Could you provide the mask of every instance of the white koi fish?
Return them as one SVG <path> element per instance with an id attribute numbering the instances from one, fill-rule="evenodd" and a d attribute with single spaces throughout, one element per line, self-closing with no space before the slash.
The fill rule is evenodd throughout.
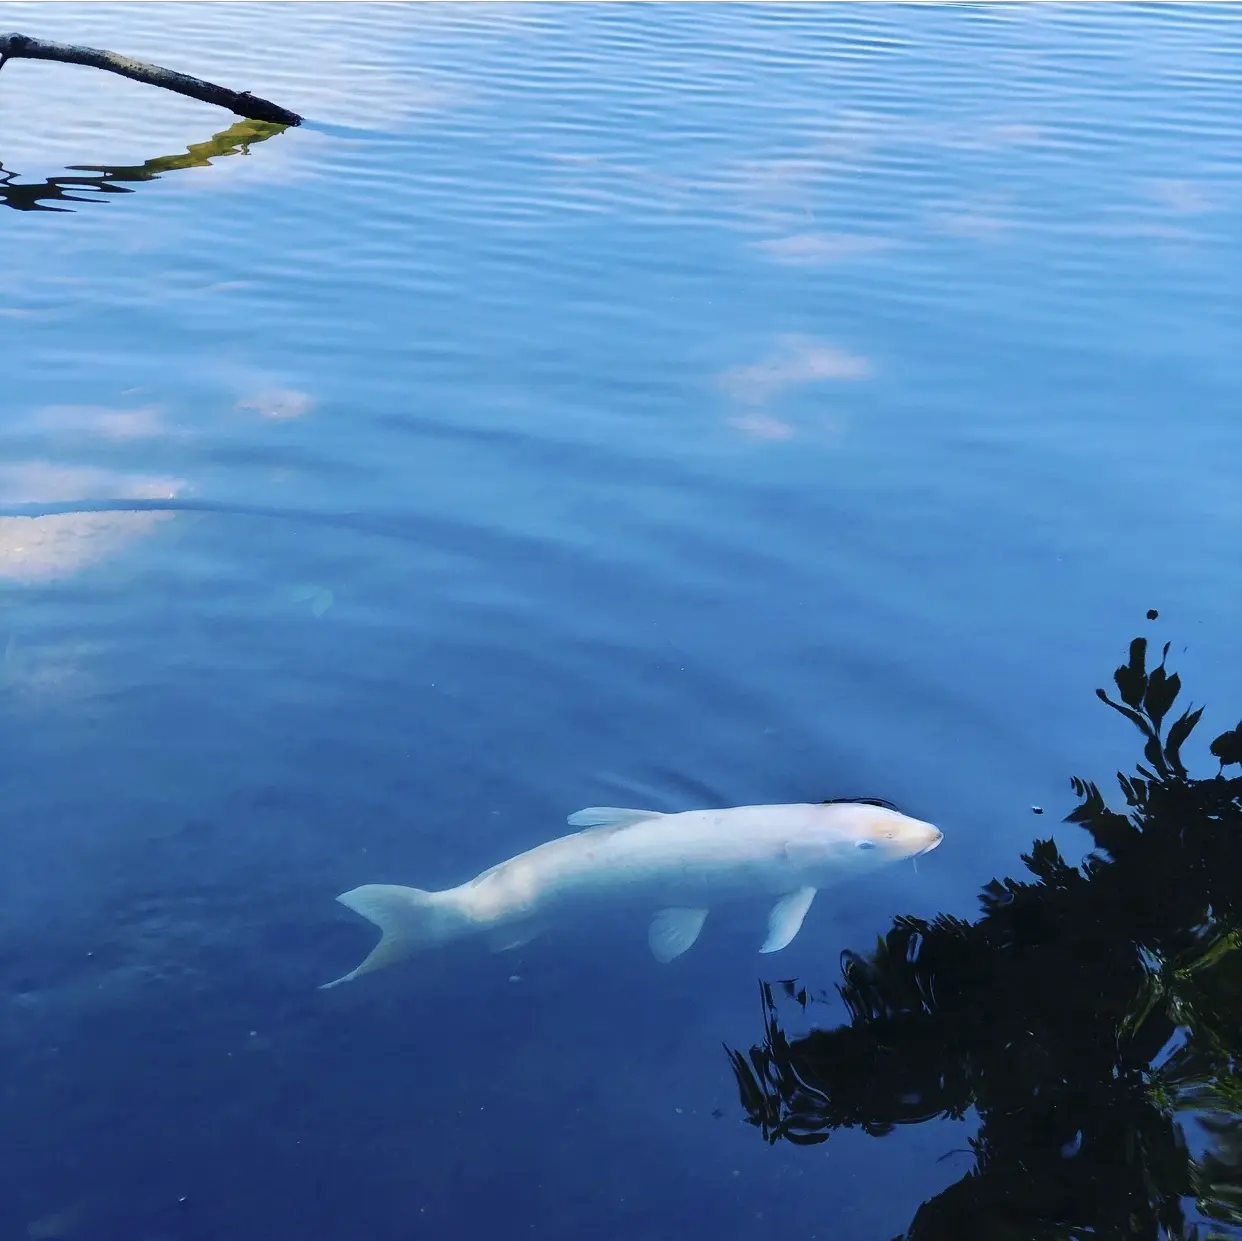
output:
<path id="1" fill-rule="evenodd" d="M 699 936 L 710 908 L 726 901 L 758 896 L 775 897 L 760 953 L 778 952 L 795 938 L 818 889 L 935 848 L 943 838 L 937 827 L 865 801 L 742 807 L 669 813 L 595 806 L 570 815 L 568 825 L 582 829 L 500 862 L 463 885 L 437 892 L 396 885 L 367 884 L 343 893 L 336 899 L 380 927 L 380 942 L 358 967 L 323 987 L 332 987 L 405 958 L 418 950 L 472 936 L 484 938 L 498 951 L 521 946 L 552 927 L 572 926 L 613 902 L 639 903 L 656 912 L 649 925 L 648 942 L 657 961 L 669 962 L 689 949 Z"/>

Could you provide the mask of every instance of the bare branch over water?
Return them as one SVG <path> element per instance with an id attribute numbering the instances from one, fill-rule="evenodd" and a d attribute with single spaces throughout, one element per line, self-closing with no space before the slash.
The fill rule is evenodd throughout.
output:
<path id="1" fill-rule="evenodd" d="M 223 107 L 245 118 L 292 126 L 300 125 L 302 118 L 299 114 L 245 91 L 239 92 L 169 69 L 140 62 L 111 51 L 42 40 L 16 33 L 0 36 L 0 69 L 10 59 L 37 59 L 99 68 L 141 82 L 161 87 L 198 100 Z"/>

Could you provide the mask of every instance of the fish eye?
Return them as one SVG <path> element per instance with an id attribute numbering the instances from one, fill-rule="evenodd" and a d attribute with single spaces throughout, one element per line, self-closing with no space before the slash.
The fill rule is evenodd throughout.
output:
<path id="1" fill-rule="evenodd" d="M 856 848 L 863 850 L 870 850 L 876 847 L 874 842 L 868 839 L 860 839 L 856 841 Z"/>

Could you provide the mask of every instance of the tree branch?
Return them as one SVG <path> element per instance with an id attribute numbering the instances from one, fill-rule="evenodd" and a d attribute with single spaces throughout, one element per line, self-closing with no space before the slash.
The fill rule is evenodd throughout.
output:
<path id="1" fill-rule="evenodd" d="M 140 82 L 162 87 L 183 95 L 226 108 L 246 118 L 294 126 L 301 124 L 301 116 L 272 102 L 252 95 L 249 91 L 237 92 L 179 72 L 139 62 L 110 51 L 40 40 L 20 34 L 0 35 L 0 69 L 8 59 L 26 58 L 84 65 L 109 71 Z"/>

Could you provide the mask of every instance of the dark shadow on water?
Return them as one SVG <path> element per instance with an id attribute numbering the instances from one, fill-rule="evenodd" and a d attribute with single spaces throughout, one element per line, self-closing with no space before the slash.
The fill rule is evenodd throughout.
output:
<path id="1" fill-rule="evenodd" d="M 249 154 L 251 146 L 283 132 L 288 126 L 259 121 L 242 119 L 204 142 L 191 144 L 183 154 L 156 157 L 132 166 L 70 165 L 70 173 L 84 173 L 93 175 L 59 175 L 29 184 L 19 182 L 17 173 L 7 170 L 0 161 L 0 203 L 13 209 L 27 211 L 73 211 L 71 207 L 53 205 L 60 203 L 99 203 L 107 200 L 93 195 L 132 193 L 129 184 L 155 180 L 172 171 L 209 165 L 213 159 L 239 154 Z"/>
<path id="2" fill-rule="evenodd" d="M 373 142 L 400 141 L 400 135 L 384 130 L 370 129 L 334 123 L 309 120 L 304 118 L 300 128 L 308 132 L 320 133 L 326 136 L 350 141 Z"/>
<path id="3" fill-rule="evenodd" d="M 1130 775 L 1117 773 L 1125 810 L 1111 809 L 1096 783 L 1073 778 L 1078 804 L 1065 818 L 1089 831 L 1096 847 L 1080 867 L 1068 865 L 1052 840 L 1037 840 L 1022 860 L 1034 879 L 992 881 L 983 891 L 978 919 L 899 917 L 870 953 L 844 952 L 839 990 L 851 1016 L 847 1024 L 790 1036 L 780 1015 L 793 1004 L 801 1021 L 814 1013 L 815 998 L 796 982 L 762 985 L 765 1039 L 747 1051 L 729 1050 L 747 1116 L 769 1142 L 818 1144 L 843 1127 L 882 1136 L 896 1125 L 977 1113 L 971 1171 L 918 1209 L 906 1235 L 912 1241 L 988 1238 L 1188 1238 L 1233 1235 L 1242 1218 L 1242 780 L 1224 770 L 1242 762 L 1242 724 L 1210 743 L 1221 770 L 1211 776 L 1191 776 L 1181 755 L 1203 709 L 1171 713 L 1183 687 L 1164 661 L 1148 670 L 1146 639 L 1136 638 L 1115 676 L 1118 697 L 1098 696 L 1141 730 L 1144 756 Z"/>

